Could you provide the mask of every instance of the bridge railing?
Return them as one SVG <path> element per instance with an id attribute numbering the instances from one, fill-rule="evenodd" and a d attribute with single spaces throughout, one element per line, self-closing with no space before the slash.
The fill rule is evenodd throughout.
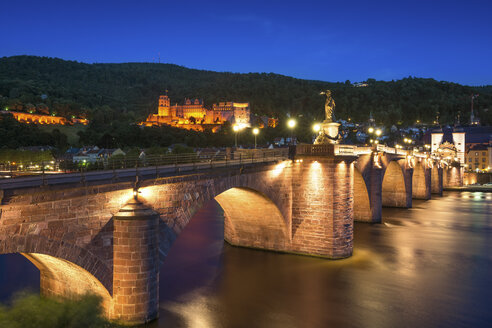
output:
<path id="1" fill-rule="evenodd" d="M 138 172 L 138 170 L 147 172 L 150 169 L 158 173 L 159 169 L 164 169 L 165 172 L 186 171 L 223 167 L 253 163 L 270 162 L 280 160 L 286 158 L 288 153 L 288 148 L 283 148 L 279 149 L 273 149 L 259 150 L 248 152 L 233 152 L 229 153 L 223 152 L 202 154 L 198 153 L 154 155 L 138 156 L 128 156 L 118 155 L 107 158 L 102 158 L 88 159 L 79 161 L 67 160 L 14 163 L 16 162 L 0 163 L 0 175 L 6 178 L 26 178 L 30 176 L 39 176 L 46 177 L 63 176 L 69 174 L 80 174 L 81 176 L 102 171 L 122 172 L 127 171 Z"/>

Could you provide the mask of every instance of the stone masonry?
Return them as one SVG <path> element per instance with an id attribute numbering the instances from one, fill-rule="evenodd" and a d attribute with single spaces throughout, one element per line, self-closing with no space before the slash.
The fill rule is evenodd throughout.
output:
<path id="1" fill-rule="evenodd" d="M 355 165 L 353 156 L 335 156 L 331 145 L 320 153 L 299 153 L 291 160 L 245 165 L 160 178 L 150 178 L 136 182 L 107 181 L 94 184 L 47 185 L 35 188 L 8 189 L 1 192 L 0 219 L 0 254 L 21 253 L 39 268 L 41 277 L 41 293 L 51 297 L 72 298 L 90 292 L 101 295 L 106 316 L 123 324 L 142 324 L 158 316 L 159 269 L 176 239 L 197 211 L 207 202 L 214 199 L 223 207 L 225 215 L 224 227 L 226 240 L 233 245 L 337 259 L 351 256 L 353 249 L 353 218 L 371 222 L 381 222 L 381 205 L 411 207 L 413 170 L 405 158 L 384 156 L 376 162 L 373 157 L 360 156 Z M 136 190 L 138 201 L 133 200 Z"/>

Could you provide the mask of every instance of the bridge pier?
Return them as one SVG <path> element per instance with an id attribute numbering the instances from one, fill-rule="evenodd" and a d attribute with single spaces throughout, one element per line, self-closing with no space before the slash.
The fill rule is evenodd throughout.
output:
<path id="1" fill-rule="evenodd" d="M 111 318 L 126 325 L 132 325 L 143 324 L 158 318 L 159 299 L 159 215 L 135 200 L 125 206 L 114 216 L 113 275 L 113 314 Z"/>
<path id="2" fill-rule="evenodd" d="M 427 159 L 418 158 L 416 161 L 415 166 L 413 170 L 412 181 L 412 197 L 415 199 L 420 199 L 427 200 L 431 198 L 431 168 L 427 164 Z"/>
<path id="3" fill-rule="evenodd" d="M 431 176 L 431 193 L 433 194 L 437 194 L 438 196 L 442 196 L 443 192 L 443 169 L 441 168 L 436 165 L 430 170 L 432 171 Z"/>
<path id="4" fill-rule="evenodd" d="M 463 186 L 463 168 L 455 166 L 446 166 L 443 170 L 443 186 L 444 188 L 449 187 L 458 187 Z"/>
<path id="5" fill-rule="evenodd" d="M 298 148 L 292 169 L 292 237 L 291 252 L 334 259 L 345 258 L 351 256 L 353 251 L 353 177 L 354 167 L 352 163 L 355 157 L 345 156 L 334 156 L 334 145 L 302 145 L 308 149 Z M 312 153 L 313 149 L 318 151 Z"/>

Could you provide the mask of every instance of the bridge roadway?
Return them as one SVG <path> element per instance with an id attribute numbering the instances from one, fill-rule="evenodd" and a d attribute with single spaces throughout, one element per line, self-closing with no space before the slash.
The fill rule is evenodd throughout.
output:
<path id="1" fill-rule="evenodd" d="M 68 173 L 41 174 L 25 177 L 21 177 L 0 180 L 0 190 L 40 187 L 48 185 L 61 185 L 82 183 L 83 184 L 89 184 L 104 183 L 109 181 L 113 182 L 134 181 L 137 176 L 141 180 L 193 173 L 200 171 L 221 168 L 235 168 L 251 164 L 260 163 L 271 163 L 287 159 L 287 152 L 284 150 L 273 152 L 271 150 L 269 155 L 264 157 L 245 156 L 238 159 L 200 159 L 196 162 L 188 163 L 173 164 L 117 169 L 110 169 L 97 171 L 83 171 Z"/>
<path id="2" fill-rule="evenodd" d="M 441 160 L 425 154 L 417 154 L 386 148 L 373 148 L 342 145 L 299 145 L 288 153 L 250 157 L 148 167 L 15 178 L 0 181 L 0 254 L 21 253 L 40 269 L 41 294 L 51 297 L 71 298 L 89 292 L 102 296 L 104 312 L 108 318 L 126 324 L 141 324 L 157 318 L 159 305 L 159 269 L 176 239 L 192 217 L 206 202 L 215 199 L 224 210 L 224 239 L 234 245 L 334 259 L 345 258 L 353 254 L 353 221 L 381 222 L 381 206 L 411 207 L 412 198 L 430 199 L 431 194 L 441 194 L 443 185 L 460 185 L 462 168 L 443 164 Z"/>

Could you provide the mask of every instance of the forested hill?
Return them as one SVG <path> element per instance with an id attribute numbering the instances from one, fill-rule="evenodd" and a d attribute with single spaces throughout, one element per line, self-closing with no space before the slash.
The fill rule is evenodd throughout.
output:
<path id="1" fill-rule="evenodd" d="M 369 79 L 367 87 L 354 87 L 350 82 L 338 83 L 305 80 L 269 73 L 251 73 L 245 74 L 216 72 L 192 69 L 170 64 L 142 63 L 107 64 L 88 64 L 52 58 L 30 56 L 0 57 L 0 106 L 20 110 L 42 106 L 62 116 L 85 114 L 91 118 L 96 118 L 102 114 L 117 119 L 137 120 L 156 110 L 158 96 L 167 90 L 172 102 L 182 102 L 185 97 L 204 99 L 206 107 L 217 101 L 229 101 L 250 102 L 253 113 L 279 117 L 302 114 L 307 119 L 322 119 L 324 98 L 318 94 L 322 90 L 331 88 L 336 104 L 336 118 L 351 117 L 355 120 L 367 120 L 371 111 L 378 122 L 392 124 L 396 122 L 411 123 L 418 119 L 424 122 L 432 122 L 439 111 L 442 122 L 452 123 L 460 110 L 463 123 L 468 120 L 471 94 L 481 94 L 475 101 L 475 107 L 483 123 L 492 123 L 492 86 L 472 87 L 430 79 L 408 78 L 396 81 L 386 82 Z"/>

